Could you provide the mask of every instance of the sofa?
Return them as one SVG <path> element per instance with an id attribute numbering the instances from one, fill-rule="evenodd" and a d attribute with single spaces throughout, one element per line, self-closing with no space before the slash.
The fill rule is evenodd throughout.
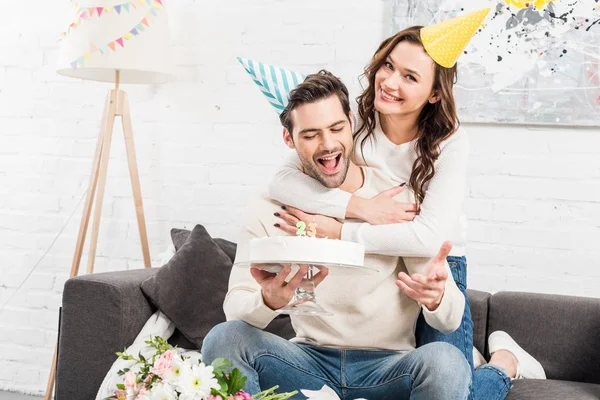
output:
<path id="1" fill-rule="evenodd" d="M 474 329 L 474 344 L 483 354 L 487 354 L 486 337 L 494 330 L 504 330 L 541 362 L 547 374 L 548 380 L 516 380 L 507 400 L 558 399 L 600 399 L 600 299 L 519 292 L 501 292 L 494 294 L 469 289 Z M 155 275 L 161 269 L 154 268 L 84 275 L 67 280 L 64 288 L 61 314 L 55 394 L 57 400 L 93 400 L 105 375 L 116 358 L 116 352 L 131 344 L 145 323 L 156 309 L 141 289 L 142 282 Z M 288 338 L 293 334 L 286 315 L 274 320 L 272 332 Z M 169 341 L 184 348 L 196 347 L 177 329 Z"/>

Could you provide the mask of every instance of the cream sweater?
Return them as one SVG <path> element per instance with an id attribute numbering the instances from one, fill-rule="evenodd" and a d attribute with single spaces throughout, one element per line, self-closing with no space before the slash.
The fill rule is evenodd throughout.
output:
<path id="1" fill-rule="evenodd" d="M 342 239 L 364 244 L 367 253 L 387 255 L 429 257 L 435 255 L 444 241 L 449 240 L 454 244 L 450 255 L 459 256 L 466 255 L 466 241 L 467 219 L 463 210 L 463 205 L 466 187 L 466 173 L 469 150 L 469 144 L 467 134 L 462 128 L 441 144 L 439 157 L 435 162 L 435 174 L 426 187 L 426 193 L 419 215 L 411 222 L 375 226 L 362 222 L 347 222 L 342 227 Z M 295 151 L 293 152 L 271 182 L 267 193 L 268 197 L 310 213 L 326 215 L 344 219 L 351 194 L 338 189 L 329 189 L 301 171 L 301 165 Z M 356 142 L 354 160 L 357 165 L 367 165 L 379 171 L 391 180 L 390 186 L 383 189 L 409 181 L 413 164 L 416 158 L 415 141 L 397 145 L 388 140 L 378 123 L 373 137 L 366 140 L 362 152 L 360 145 L 361 137 Z"/>
<path id="2" fill-rule="evenodd" d="M 410 350 L 415 348 L 414 330 L 419 313 L 422 308 L 427 324 L 443 332 L 453 332 L 460 324 L 464 308 L 464 297 L 449 274 L 441 304 L 433 313 L 405 295 L 395 284 L 399 271 L 423 273 L 427 260 L 415 258 L 406 264 L 398 257 L 366 254 L 364 264 L 378 269 L 379 273 L 343 268 L 332 268 L 329 275 L 316 289 L 318 300 L 324 308 L 334 313 L 332 317 L 308 316 L 290 316 L 296 335 L 292 341 L 329 347 L 361 349 Z M 239 239 L 235 263 L 230 277 L 229 288 L 224 304 L 227 320 L 242 320 L 261 329 L 267 326 L 277 314 L 264 304 L 260 287 L 251 276 L 249 268 L 238 265 L 249 260 L 249 241 L 253 238 L 287 234 L 272 225 L 280 220 L 272 214 L 280 209 L 280 204 L 262 197 L 248 209 Z M 387 188 L 392 182 L 377 170 L 364 167 L 365 184 L 355 194 L 370 197 Z"/>

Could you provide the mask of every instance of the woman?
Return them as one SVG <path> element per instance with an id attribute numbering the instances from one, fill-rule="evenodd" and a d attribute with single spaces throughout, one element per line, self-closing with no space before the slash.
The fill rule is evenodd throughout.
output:
<path id="1" fill-rule="evenodd" d="M 355 136 L 354 163 L 380 169 L 403 186 L 406 182 L 414 192 L 416 204 L 398 203 L 391 198 L 404 187 L 393 188 L 371 199 L 364 199 L 336 189 L 327 189 L 300 171 L 295 156 L 278 173 L 269 188 L 269 196 L 287 205 L 288 213 L 281 213 L 282 219 L 293 226 L 299 220 L 317 222 L 318 235 L 363 243 L 367 252 L 407 257 L 432 257 L 446 239 L 453 243 L 453 248 L 447 260 L 454 279 L 466 298 L 466 219 L 463 209 L 467 162 L 469 149 L 466 133 L 460 130 L 453 95 L 453 85 L 456 78 L 456 65 L 450 68 L 441 67 L 426 52 L 420 37 L 420 25 L 400 32 L 382 42 L 364 73 L 368 84 L 363 93 L 357 98 L 359 121 Z M 511 386 L 511 377 L 545 377 L 541 365 L 523 350 L 505 332 L 494 332 L 490 337 L 491 362 L 474 370 L 471 397 L 485 399 L 504 399 Z M 473 369 L 473 325 L 467 298 L 462 323 L 458 330 L 450 334 L 442 334 L 426 324 L 422 316 L 418 320 L 416 335 L 418 346 L 435 341 L 444 341 L 455 345 L 462 351 Z M 335 169 L 336 160 L 327 160 L 323 171 Z M 340 222 L 330 217 L 359 219 L 366 222 Z M 281 229 L 290 232 L 296 229 L 284 224 Z"/>

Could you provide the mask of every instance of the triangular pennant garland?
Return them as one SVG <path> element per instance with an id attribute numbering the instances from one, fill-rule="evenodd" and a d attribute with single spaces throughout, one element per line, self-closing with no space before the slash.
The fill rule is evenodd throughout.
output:
<path id="1" fill-rule="evenodd" d="M 149 4 L 148 14 L 144 17 L 128 31 L 127 31 L 120 37 L 104 45 L 99 47 L 92 43 L 90 43 L 89 51 L 70 63 L 71 67 L 75 69 L 84 65 L 86 61 L 89 61 L 94 53 L 99 52 L 105 55 L 109 50 L 118 51 L 117 43 L 121 48 L 125 47 L 125 40 L 129 41 L 143 32 L 150 27 L 150 20 L 158 15 L 157 10 L 161 8 L 163 3 L 162 0 L 138 0 L 140 4 L 144 5 Z M 125 9 L 128 13 L 130 10 L 130 6 L 137 8 L 133 0 L 128 2 L 112 6 L 102 7 L 92 7 L 83 9 L 84 11 L 80 13 L 78 18 L 74 22 L 70 24 L 68 32 L 62 34 L 63 37 L 66 37 L 70 31 L 80 24 L 81 19 L 86 20 L 95 13 L 100 17 L 105 13 L 115 11 L 120 15 L 121 9 Z M 76 9 L 80 10 L 82 7 L 78 4 Z"/>

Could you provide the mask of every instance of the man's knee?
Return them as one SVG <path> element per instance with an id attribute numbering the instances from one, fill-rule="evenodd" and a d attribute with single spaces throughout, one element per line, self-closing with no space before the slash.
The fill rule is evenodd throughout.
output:
<path id="1" fill-rule="evenodd" d="M 252 338 L 254 332 L 260 332 L 260 330 L 242 321 L 228 321 L 219 324 L 212 328 L 206 336 L 203 341 L 201 352 L 204 358 L 210 362 L 215 358 L 222 357 L 226 355 L 232 356 L 228 353 L 232 350 L 241 348 L 240 344 L 247 341 Z"/>
<path id="2" fill-rule="evenodd" d="M 434 374 L 439 382 L 445 387 L 456 393 L 463 393 L 467 394 L 471 383 L 472 375 L 471 369 L 463 353 L 456 347 L 450 344 L 442 342 L 429 343 L 431 362 L 430 373 Z"/>

